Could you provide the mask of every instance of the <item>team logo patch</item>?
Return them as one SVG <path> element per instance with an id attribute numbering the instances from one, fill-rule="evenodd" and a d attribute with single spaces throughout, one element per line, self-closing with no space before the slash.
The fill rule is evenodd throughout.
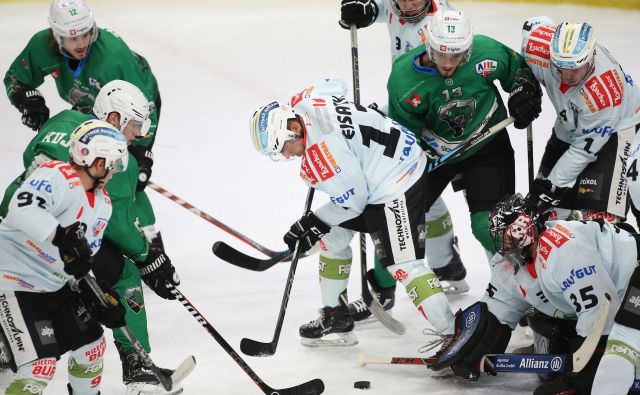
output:
<path id="1" fill-rule="evenodd" d="M 412 107 L 417 108 L 423 101 L 421 97 L 416 93 L 413 93 L 411 97 L 407 99 L 407 101 Z"/>
<path id="2" fill-rule="evenodd" d="M 107 220 L 102 218 L 99 218 L 94 224 L 92 228 L 93 232 L 93 236 L 96 237 L 106 228 L 107 224 Z"/>
<path id="3" fill-rule="evenodd" d="M 144 303 L 142 291 L 141 287 L 133 287 L 125 290 L 125 300 L 130 309 L 136 314 L 140 312 L 144 307 Z"/>
<path id="4" fill-rule="evenodd" d="M 498 62 L 496 60 L 490 59 L 485 59 L 475 64 L 476 73 L 484 77 L 486 77 L 496 71 L 497 69 Z"/>

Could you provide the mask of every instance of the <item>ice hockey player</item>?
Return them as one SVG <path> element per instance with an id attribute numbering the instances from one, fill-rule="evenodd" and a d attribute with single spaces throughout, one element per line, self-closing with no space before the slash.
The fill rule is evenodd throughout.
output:
<path id="1" fill-rule="evenodd" d="M 147 200 L 138 201 L 136 191 L 139 168 L 131 155 L 126 172 L 115 174 L 107 185 L 113 208 L 113 214 L 105 233 L 101 248 L 94 259 L 94 272 L 98 278 L 113 287 L 126 310 L 128 324 L 147 352 L 151 351 L 147 327 L 147 320 L 141 279 L 162 298 L 173 299 L 166 284 L 179 285 L 179 280 L 169 258 L 162 247 L 151 245 L 136 226 L 137 216 L 152 208 Z M 7 189 L 4 200 L 0 207 L 0 215 L 4 214 L 6 205 L 18 187 L 39 164 L 52 159 L 68 160 L 68 148 L 72 130 L 79 124 L 94 117 L 110 123 L 125 135 L 128 144 L 144 136 L 149 127 L 149 114 L 148 101 L 138 88 L 126 81 L 115 80 L 106 84 L 97 95 L 92 115 L 85 114 L 72 110 L 65 110 L 48 120 L 29 144 L 23 155 L 25 170 Z M 142 361 L 121 330 L 115 329 L 114 339 L 122 360 L 123 380 L 129 394 L 164 393 L 156 378 Z M 183 389 L 177 385 L 171 393 L 179 393 Z"/>
<path id="2" fill-rule="evenodd" d="M 490 215 L 490 232 L 498 252 L 492 262 L 492 276 L 483 299 L 468 309 L 476 308 L 481 312 L 476 332 L 464 334 L 462 318 L 455 322 L 461 336 L 441 356 L 435 369 L 450 365 L 456 374 L 467 379 L 477 379 L 479 359 L 483 354 L 504 352 L 513 329 L 529 307 L 533 306 L 548 319 L 539 326 L 547 326 L 538 333 L 546 334 L 547 338 L 535 343 L 535 353 L 567 354 L 575 352 L 589 333 L 603 300 L 609 296 L 612 306 L 618 306 L 624 294 L 629 279 L 637 266 L 639 237 L 628 224 L 612 224 L 601 219 L 593 221 L 552 221 L 545 223 L 544 216 L 535 203 L 515 194 L 500 201 Z M 612 325 L 616 309 L 612 307 L 599 345 L 586 366 L 580 373 L 566 373 L 538 387 L 533 394 L 589 394 L 597 367 L 604 351 L 604 344 Z"/>
<path id="3" fill-rule="evenodd" d="M 453 334 L 453 314 L 436 276 L 424 263 L 424 178 L 427 159 L 415 136 L 405 128 L 375 111 L 345 100 L 346 82 L 340 78 L 321 81 L 293 96 L 288 105 L 276 102 L 260 107 L 252 116 L 250 127 L 254 145 L 259 152 L 273 158 L 301 158 L 300 176 L 308 186 L 327 193 L 331 200 L 316 211 L 306 213 L 292 225 L 283 239 L 292 251 L 299 240 L 302 252 L 310 250 L 318 241 L 323 251 L 320 257 L 319 274 L 323 307 L 319 318 L 300 327 L 302 342 L 306 346 L 353 345 L 358 341 L 353 333 L 354 321 L 347 308 L 346 289 L 350 270 L 351 238 L 342 236 L 345 231 L 370 233 L 383 264 L 394 277 L 404 285 L 414 304 L 446 342 Z"/>
<path id="4" fill-rule="evenodd" d="M 55 373 L 57 358 L 70 351 L 68 367 L 69 393 L 87 395 L 99 393 L 106 344 L 100 324 L 112 328 L 125 326 L 124 309 L 117 301 L 103 308 L 97 297 L 82 278 L 92 270 L 92 257 L 99 248 L 112 211 L 110 200 L 104 186 L 115 172 L 123 171 L 127 166 L 128 156 L 126 139 L 120 132 L 104 121 L 90 120 L 75 128 L 68 147 L 70 162 L 48 161 L 36 168 L 19 188 L 11 201 L 8 213 L 0 225 L 0 334 L 8 348 L 9 363 L 16 375 L 4 390 L 7 395 L 42 394 Z M 103 292 L 115 295 L 108 287 L 102 286 Z"/>
<path id="5" fill-rule="evenodd" d="M 439 9 L 432 17 L 426 28 L 426 45 L 415 49 L 401 56 L 394 62 L 388 83 L 389 105 L 389 117 L 421 136 L 428 146 L 429 155 L 439 157 L 508 117 L 495 82 L 499 81 L 503 89 L 510 93 L 508 101 L 509 114 L 515 118 L 515 127 L 521 129 L 530 124 L 541 112 L 541 89 L 520 55 L 497 41 L 483 35 L 473 35 L 471 22 L 463 12 Z M 465 190 L 470 213 L 473 234 L 491 257 L 495 251 L 488 230 L 489 211 L 502 196 L 515 193 L 514 154 L 506 129 L 480 142 L 458 157 L 451 160 L 426 176 L 428 188 L 427 207 L 431 206 L 450 182 L 456 191 Z"/>
<path id="6" fill-rule="evenodd" d="M 338 23 L 347 30 L 354 24 L 359 28 L 367 27 L 375 22 L 386 22 L 390 39 L 392 60 L 414 48 L 423 45 L 425 39 L 424 26 L 438 9 L 450 7 L 445 0 L 343 0 L 341 7 L 341 19 Z M 440 196 L 426 213 L 425 244 L 427 262 L 438 277 L 446 293 L 458 293 L 467 291 L 469 287 L 465 281 L 466 271 L 460 257 L 449 210 Z M 375 256 L 375 269 L 366 273 L 376 294 L 385 309 L 393 307 L 395 299 L 395 281 L 381 264 L 379 257 Z M 356 321 L 360 321 L 372 316 L 365 301 L 359 299 L 348 305 Z"/>
<path id="7" fill-rule="evenodd" d="M 593 394 L 604 395 L 615 395 L 625 393 L 632 385 L 636 376 L 636 367 L 639 361 L 640 349 L 640 322 L 638 308 L 640 301 L 640 270 L 637 266 L 629 281 L 625 295 L 622 299 L 621 304 L 616 314 L 614 324 L 608 339 L 605 353 L 599 365 L 593 386 Z M 637 168 L 640 157 L 640 134 L 636 134 L 633 141 L 627 162 L 627 180 L 630 197 L 636 207 L 640 205 L 640 181 Z"/>
<path id="8" fill-rule="evenodd" d="M 81 112 L 90 113 L 99 90 L 107 83 L 115 79 L 126 80 L 138 87 L 149 101 L 151 114 L 149 131 L 146 136 L 130 145 L 129 149 L 138 163 L 139 177 L 137 200 L 149 200 L 143 190 L 151 176 L 153 161 L 152 147 L 154 142 L 160 113 L 161 101 L 157 82 L 146 59 L 131 50 L 119 36 L 110 30 L 97 27 L 92 11 L 83 0 L 52 0 L 49 12 L 49 28 L 36 33 L 10 66 L 5 75 L 4 82 L 9 100 L 21 111 L 23 124 L 37 131 L 50 116 L 43 95 L 37 89 L 48 75 L 52 76 L 60 97 Z M 150 211 L 151 216 L 139 215 L 140 225 L 149 239 L 158 244 L 162 242 L 154 227 L 155 218 Z"/>
<path id="9" fill-rule="evenodd" d="M 605 48 L 597 43 L 594 29 L 587 22 L 577 23 L 564 22 L 556 26 L 548 17 L 536 17 L 525 21 L 523 28 L 522 52 L 535 77 L 544 85 L 557 114 L 552 134 L 545 149 L 536 179 L 530 192 L 529 198 L 538 200 L 544 208 L 561 207 L 553 218 L 563 219 L 570 209 L 581 209 L 583 220 L 602 219 L 612 222 L 618 222 L 624 219 L 629 206 L 625 176 L 626 169 L 625 164 L 634 135 L 640 127 L 640 90 L 621 66 Z"/>

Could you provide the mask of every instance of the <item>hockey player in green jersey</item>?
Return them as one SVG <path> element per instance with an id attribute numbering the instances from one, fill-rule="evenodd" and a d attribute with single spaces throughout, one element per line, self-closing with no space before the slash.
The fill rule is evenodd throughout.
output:
<path id="1" fill-rule="evenodd" d="M 441 156 L 506 118 L 507 112 L 494 81 L 498 80 L 505 91 L 510 92 L 508 104 L 510 115 L 515 118 L 515 128 L 526 128 L 541 112 L 541 89 L 521 55 L 487 36 L 473 35 L 470 21 L 463 12 L 451 10 L 438 10 L 428 24 L 426 48 L 417 48 L 398 58 L 394 63 L 388 83 L 389 105 L 389 116 L 423 138 L 431 155 Z M 429 174 L 426 181 L 428 186 L 427 203 L 428 208 L 452 180 L 454 190 L 465 190 L 470 213 L 473 234 L 491 256 L 496 252 L 488 231 L 489 211 L 501 197 L 515 192 L 514 153 L 506 129 L 474 146 L 469 150 Z"/>
<path id="2" fill-rule="evenodd" d="M 51 75 L 55 83 L 59 96 L 77 110 L 86 113 L 90 113 L 98 92 L 103 85 L 115 79 L 129 81 L 141 90 L 150 103 L 151 114 L 147 133 L 144 138 L 136 140 L 128 149 L 135 157 L 140 169 L 137 200 L 149 200 L 143 190 L 150 178 L 153 162 L 152 148 L 160 113 L 161 100 L 156 79 L 152 72 L 146 59 L 132 51 L 118 35 L 104 28 L 98 28 L 90 8 L 81 0 L 53 0 L 49 12 L 49 28 L 36 33 L 10 66 L 5 75 L 4 83 L 9 100 L 22 113 L 22 123 L 37 131 L 50 116 L 43 95 L 36 89 L 43 84 L 45 76 Z M 156 237 L 154 212 L 149 211 L 149 216 L 140 215 L 140 225 L 151 240 Z"/>
<path id="3" fill-rule="evenodd" d="M 93 271 L 97 278 L 109 284 L 120 297 L 126 312 L 127 323 L 148 353 L 150 349 L 141 279 L 162 298 L 173 299 L 167 287 L 179 285 L 179 280 L 170 260 L 162 249 L 151 247 L 136 225 L 137 216 L 145 210 L 152 210 L 147 201 L 135 200 L 138 175 L 137 165 L 130 154 L 127 171 L 115 174 L 106 186 L 114 208 L 101 247 L 94 260 Z M 25 170 L 9 187 L 0 208 L 0 216 L 4 216 L 11 196 L 29 174 L 42 163 L 53 159 L 68 160 L 68 149 L 71 133 L 78 125 L 87 120 L 97 118 L 109 122 L 124 134 L 129 144 L 136 138 L 143 138 L 145 121 L 149 114 L 148 103 L 140 89 L 125 81 L 115 80 L 106 84 L 98 93 L 91 115 L 72 110 L 64 110 L 44 123 L 40 131 L 29 144 L 23 155 Z M 142 362 L 133 347 L 120 330 L 114 330 L 114 337 L 123 365 L 123 380 L 127 388 L 127 393 L 143 394 L 147 393 L 167 394 L 163 391 L 155 392 L 161 388 L 152 373 Z M 179 393 L 183 389 L 175 387 L 171 394 Z"/>

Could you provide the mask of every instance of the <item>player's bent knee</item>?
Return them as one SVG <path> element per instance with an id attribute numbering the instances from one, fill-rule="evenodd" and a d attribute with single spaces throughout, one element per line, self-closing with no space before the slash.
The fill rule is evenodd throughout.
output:
<path id="1" fill-rule="evenodd" d="M 98 339 L 75 350 L 70 353 L 68 361 L 68 366 L 69 382 L 73 390 L 73 395 L 94 395 L 99 393 L 100 384 L 102 379 L 103 365 L 103 357 L 106 347 L 104 335 Z"/>

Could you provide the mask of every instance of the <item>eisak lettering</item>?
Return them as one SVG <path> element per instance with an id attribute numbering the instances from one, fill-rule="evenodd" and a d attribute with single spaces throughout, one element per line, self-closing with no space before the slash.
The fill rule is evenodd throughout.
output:
<path id="1" fill-rule="evenodd" d="M 337 114 L 337 119 L 343 135 L 348 139 L 352 139 L 355 135 L 355 130 L 353 124 L 352 117 L 351 119 L 352 114 L 350 110 L 348 101 L 346 100 L 344 96 L 332 96 L 332 101 Z"/>

